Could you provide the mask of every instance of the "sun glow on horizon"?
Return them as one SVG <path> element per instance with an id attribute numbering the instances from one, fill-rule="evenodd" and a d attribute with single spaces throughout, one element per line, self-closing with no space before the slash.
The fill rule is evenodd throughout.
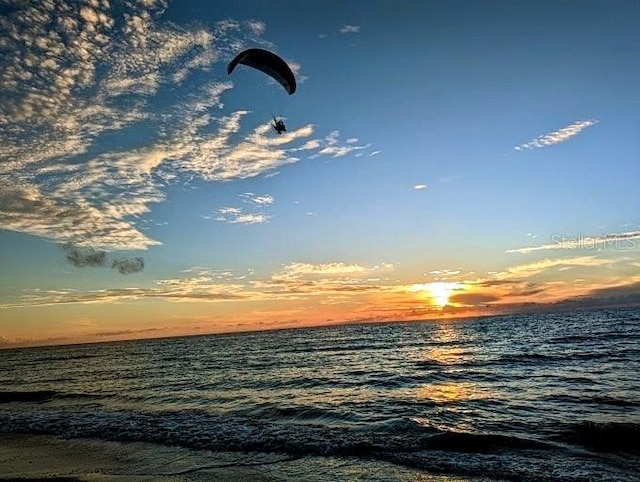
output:
<path id="1" fill-rule="evenodd" d="M 430 283 L 412 285 L 412 291 L 419 292 L 427 292 L 437 307 L 442 308 L 448 305 L 451 293 L 460 286 L 460 282 L 434 282 Z"/>

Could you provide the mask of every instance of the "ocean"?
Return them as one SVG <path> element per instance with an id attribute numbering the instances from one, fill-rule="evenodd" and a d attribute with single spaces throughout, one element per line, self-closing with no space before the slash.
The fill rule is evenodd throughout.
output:
<path id="1" fill-rule="evenodd" d="M 318 328 L 2 350 L 0 354 L 0 433 L 54 435 L 64 438 L 86 438 L 125 442 L 143 442 L 218 452 L 254 452 L 278 454 L 296 459 L 313 458 L 385 463 L 381 467 L 411 468 L 413 474 L 449 476 L 451 480 L 569 481 L 640 481 L 640 309 L 626 309 L 498 316 L 463 320 L 347 325 Z M 380 470 L 365 477 L 353 470 L 347 475 L 298 474 L 293 480 L 398 480 L 398 471 Z"/>

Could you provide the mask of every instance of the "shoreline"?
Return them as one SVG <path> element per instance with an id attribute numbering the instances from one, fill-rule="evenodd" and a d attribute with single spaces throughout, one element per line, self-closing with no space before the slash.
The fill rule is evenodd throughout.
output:
<path id="1" fill-rule="evenodd" d="M 216 481 L 221 482 L 243 481 L 260 482 L 287 481 L 325 481 L 338 480 L 428 482 L 480 482 L 492 479 L 434 474 L 371 459 L 307 456 L 298 458 L 280 454 L 252 452 L 214 452 L 203 450 L 193 450 L 144 442 L 116 442 L 92 439 L 65 439 L 50 435 L 12 434 L 0 434 L 0 482 L 30 481 L 85 482 L 123 482 L 127 481 L 142 482 Z"/>
<path id="2" fill-rule="evenodd" d="M 243 480 L 269 481 L 278 479 L 266 474 L 270 465 L 285 464 L 289 458 L 268 454 L 241 454 L 222 452 L 198 451 L 143 442 L 124 443 L 91 439 L 64 439 L 49 435 L 0 434 L 0 481 L 29 480 L 47 480 L 75 482 L 96 481 L 159 481 L 216 480 L 224 481 Z"/>

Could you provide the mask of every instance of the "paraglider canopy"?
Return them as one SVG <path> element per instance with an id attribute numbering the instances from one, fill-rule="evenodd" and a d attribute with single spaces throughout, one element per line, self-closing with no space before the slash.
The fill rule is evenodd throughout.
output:
<path id="1" fill-rule="evenodd" d="M 285 61 L 277 55 L 267 50 L 256 48 L 251 48 L 240 53 L 227 65 L 227 73 L 230 75 L 238 64 L 246 65 L 259 70 L 270 76 L 282 85 L 287 92 L 291 95 L 296 91 L 296 81 L 293 73 Z"/>

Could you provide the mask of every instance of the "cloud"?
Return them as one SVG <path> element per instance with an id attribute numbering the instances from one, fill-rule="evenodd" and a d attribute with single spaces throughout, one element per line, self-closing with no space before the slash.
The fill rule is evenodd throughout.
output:
<path id="1" fill-rule="evenodd" d="M 62 246 L 66 253 L 66 258 L 69 263 L 78 268 L 91 267 L 107 267 L 107 252 L 95 250 L 91 247 L 77 247 L 70 244 Z M 130 259 L 122 258 L 113 260 L 110 267 L 117 270 L 122 274 L 129 274 L 142 271 L 144 268 L 144 259 L 140 257 Z"/>
<path id="2" fill-rule="evenodd" d="M 261 21 L 249 21 L 249 26 L 255 35 L 261 35 L 265 33 L 267 27 L 265 23 Z"/>
<path id="3" fill-rule="evenodd" d="M 450 295 L 449 302 L 456 304 L 468 306 L 471 305 L 475 305 L 489 303 L 500 300 L 500 298 L 496 296 L 491 294 L 475 293 L 458 293 L 451 296 Z"/>
<path id="4" fill-rule="evenodd" d="M 556 303 L 562 300 L 585 296 L 594 291 L 640 281 L 640 277 L 633 265 L 635 257 L 629 257 L 614 259 L 607 259 L 594 256 L 579 256 L 555 259 L 544 259 L 529 263 L 516 265 L 499 272 L 492 272 L 474 279 L 469 273 L 463 273 L 455 278 L 461 280 L 462 288 L 456 294 L 490 295 L 497 298 L 488 302 L 500 312 L 525 312 L 534 309 L 523 304 L 534 304 L 536 309 L 541 309 L 550 303 Z M 458 302 L 465 304 L 469 299 L 458 298 Z M 479 306 L 485 302 L 480 302 Z"/>
<path id="5" fill-rule="evenodd" d="M 358 264 L 341 262 L 325 263 L 316 264 L 301 262 L 293 262 L 283 267 L 281 271 L 273 274 L 270 279 L 273 282 L 280 284 L 290 282 L 297 283 L 303 280 L 309 286 L 309 280 L 313 280 L 318 281 L 322 284 L 327 284 L 328 280 L 343 280 L 339 283 L 343 285 L 347 284 L 353 286 L 359 285 L 364 276 L 368 276 L 374 273 L 384 272 L 393 270 L 394 266 L 389 263 L 366 267 Z"/>
<path id="6" fill-rule="evenodd" d="M 231 224 L 260 224 L 268 222 L 271 216 L 266 213 L 265 209 L 271 206 L 275 200 L 273 196 L 269 195 L 257 195 L 253 193 L 244 193 L 239 195 L 243 202 L 249 205 L 249 211 L 245 211 L 242 207 L 224 207 L 216 210 L 218 215 L 215 220 Z M 209 215 L 204 218 L 210 219 Z"/>
<path id="7" fill-rule="evenodd" d="M 14 301 L 0 303 L 0 308 L 14 308 L 30 306 L 46 306 L 64 304 L 86 304 L 149 299 L 161 299 L 174 302 L 204 302 L 306 299 L 324 294 L 328 296 L 323 302 L 328 304 L 345 301 L 345 296 L 370 293 L 379 293 L 387 289 L 366 277 L 372 273 L 379 273 L 393 270 L 393 265 L 385 263 L 369 267 L 341 262 L 315 264 L 297 262 L 285 266 L 281 271 L 263 279 L 256 279 L 252 270 L 238 275 L 226 270 L 214 270 L 202 267 L 196 267 L 186 270 L 184 277 L 155 280 L 152 286 L 142 287 L 90 290 L 65 289 L 53 290 L 33 290 L 17 297 Z M 124 269 L 123 275 L 143 268 L 145 263 L 141 258 L 132 260 L 115 260 L 112 267 Z"/>
<path id="8" fill-rule="evenodd" d="M 290 278 L 294 277 L 298 277 L 306 275 L 338 275 L 360 273 L 368 271 L 368 269 L 359 265 L 340 262 L 320 264 L 303 263 L 299 262 L 295 262 L 285 266 L 281 273 L 281 276 Z"/>
<path id="9" fill-rule="evenodd" d="M 147 299 L 160 299 L 176 302 L 213 302 L 245 299 L 246 297 L 241 293 L 242 287 L 215 286 L 209 283 L 205 286 L 191 286 L 187 284 L 183 285 L 176 284 L 149 288 L 118 288 L 102 290 L 63 290 L 53 291 L 45 290 L 30 294 L 24 295 L 14 302 L 0 303 L 0 308 L 17 308 L 31 306 L 45 306 L 77 304 L 109 303 L 119 301 L 135 301 Z"/>
<path id="10" fill-rule="evenodd" d="M 422 190 L 427 188 L 427 185 L 423 184 L 417 184 L 413 186 L 414 191 L 415 190 Z"/>
<path id="11" fill-rule="evenodd" d="M 137 257 L 132 259 L 117 259 L 112 262 L 112 268 L 116 269 L 122 274 L 129 274 L 139 272 L 143 270 L 145 265 L 143 257 Z"/>
<path id="12" fill-rule="evenodd" d="M 468 272 L 463 273 L 460 269 L 445 269 L 432 270 L 428 274 L 430 278 L 436 281 L 443 281 L 457 279 L 464 279 L 469 277 L 469 276 L 474 273 Z"/>
<path id="13" fill-rule="evenodd" d="M 173 28 L 157 28 L 152 19 L 164 6 L 164 2 L 129 3 L 122 5 L 122 17 L 114 17 L 106 1 L 79 8 L 74 2 L 24 2 L 0 19 L 0 30 L 8 34 L 3 37 L 2 76 L 0 122 L 0 227 L 65 242 L 116 249 L 139 249 L 157 243 L 138 231 L 126 217 L 146 212 L 147 204 L 163 198 L 149 172 L 139 168 L 134 162 L 136 153 L 98 154 L 92 159 L 86 155 L 104 133 L 117 131 L 152 118 L 144 109 L 144 97 L 155 91 L 161 82 L 170 83 L 170 75 L 162 75 L 164 69 L 172 70 L 180 61 L 182 68 L 198 68 L 208 64 L 194 60 L 204 59 L 213 46 L 203 31 L 188 32 Z M 116 186 L 125 186 L 130 195 L 121 197 Z M 124 93 L 129 96 L 125 103 L 118 100 Z M 195 46 L 203 48 L 194 54 Z"/>
<path id="14" fill-rule="evenodd" d="M 70 245 L 65 245 L 64 248 L 67 253 L 66 259 L 76 267 L 97 266 L 104 266 L 106 259 L 106 252 L 102 251 L 96 251 L 92 248 L 85 248 L 83 249 L 74 247 Z"/>
<path id="15" fill-rule="evenodd" d="M 252 193 L 244 193 L 239 196 L 247 202 L 259 206 L 270 205 L 274 203 L 274 197 L 270 195 L 256 195 Z"/>
<path id="16" fill-rule="evenodd" d="M 107 1 L 78 5 L 76 1 L 17 2 L 0 17 L 0 99 L 0 228 L 84 247 L 106 250 L 144 250 L 161 242 L 148 236 L 140 226 L 155 203 L 164 202 L 169 185 L 187 183 L 196 177 L 212 183 L 259 176 L 300 160 L 298 152 L 336 157 L 364 147 L 336 140 L 330 144 L 314 135 L 315 126 L 303 125 L 275 139 L 267 123 L 251 129 L 250 111 L 227 111 L 222 99 L 234 85 L 226 75 L 223 80 L 213 74 L 245 45 L 265 45 L 266 24 L 256 20 L 238 21 L 228 19 L 209 26 L 182 26 L 160 20 L 167 3 L 163 1 L 122 2 L 115 11 Z M 260 217 L 248 216 L 243 221 L 256 222 Z M 189 79 L 189 90 L 178 90 Z"/>
<path id="17" fill-rule="evenodd" d="M 326 137 L 320 146 L 319 155 L 328 155 L 335 158 L 338 157 L 342 157 L 355 151 L 361 150 L 369 148 L 371 144 L 362 145 L 360 146 L 354 144 L 358 140 L 354 138 L 347 139 L 347 144 L 340 144 L 339 137 L 341 132 L 334 130 Z"/>
<path id="18" fill-rule="evenodd" d="M 564 142 L 575 136 L 588 127 L 595 125 L 598 121 L 594 119 L 587 119 L 589 120 L 577 121 L 565 127 L 549 133 L 540 136 L 526 143 L 520 144 L 513 149 L 520 151 L 526 149 L 531 149 L 545 147 Z"/>
<path id="19" fill-rule="evenodd" d="M 289 61 L 287 62 L 295 77 L 297 83 L 300 84 L 304 84 L 308 79 L 308 77 L 303 74 L 302 73 L 302 67 L 300 63 L 293 61 Z"/>
<path id="20" fill-rule="evenodd" d="M 245 224 L 249 225 L 256 224 L 262 224 L 268 222 L 270 218 L 268 215 L 260 213 L 245 213 L 240 210 L 236 210 L 236 208 L 222 208 L 218 211 L 222 214 L 215 220 L 232 224 Z"/>
<path id="21" fill-rule="evenodd" d="M 631 250 L 637 248 L 640 244 L 635 240 L 640 240 L 640 231 L 631 231 L 633 232 L 611 233 L 600 235 L 587 235 L 567 236 L 555 234 L 551 236 L 552 243 L 535 246 L 525 247 L 507 250 L 506 253 L 513 253 L 528 254 L 535 251 L 558 250 L 603 250 L 607 249 L 622 250 Z"/>
<path id="22" fill-rule="evenodd" d="M 340 32 L 344 34 L 349 33 L 359 33 L 360 31 L 360 26 L 354 25 L 344 25 L 341 29 L 340 27 Z"/>
<path id="23" fill-rule="evenodd" d="M 581 256 L 581 257 L 550 259 L 544 259 L 531 263 L 513 266 L 502 272 L 494 274 L 496 279 L 502 279 L 527 278 L 549 270 L 570 267 L 590 267 L 607 265 L 612 264 L 613 260 L 597 258 L 593 256 Z"/>

